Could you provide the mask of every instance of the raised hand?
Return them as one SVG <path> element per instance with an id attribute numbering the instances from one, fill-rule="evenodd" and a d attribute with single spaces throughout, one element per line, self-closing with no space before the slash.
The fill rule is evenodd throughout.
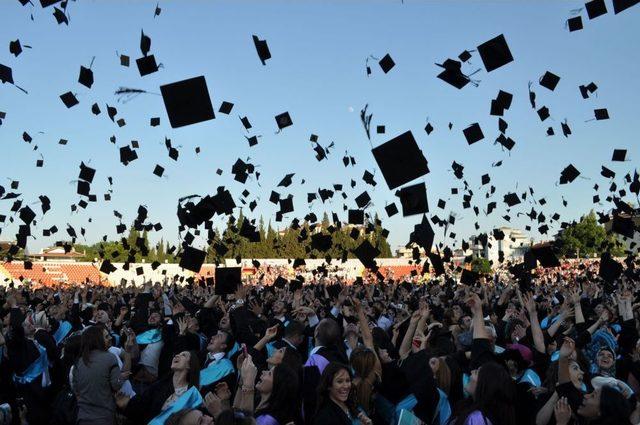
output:
<path id="1" fill-rule="evenodd" d="M 559 399 L 554 408 L 554 412 L 555 420 L 557 425 L 564 425 L 568 424 L 571 418 L 572 412 L 571 408 L 566 397 L 563 397 Z"/>
<path id="2" fill-rule="evenodd" d="M 567 358 L 575 351 L 575 344 L 574 340 L 568 337 L 565 337 L 562 345 L 559 352 L 560 357 Z"/>

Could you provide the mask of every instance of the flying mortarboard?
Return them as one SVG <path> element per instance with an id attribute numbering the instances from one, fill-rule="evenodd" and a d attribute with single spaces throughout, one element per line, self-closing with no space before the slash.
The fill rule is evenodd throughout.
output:
<path id="1" fill-rule="evenodd" d="M 593 0 L 586 3 L 585 4 L 586 11 L 588 16 L 590 20 L 598 17 L 607 13 L 606 4 L 604 0 Z"/>
<path id="2" fill-rule="evenodd" d="M 199 273 L 201 267 L 204 262 L 206 256 L 206 252 L 189 246 L 185 246 L 180 259 L 179 266 L 184 269 Z"/>
<path id="3" fill-rule="evenodd" d="M 554 91 L 556 87 L 560 80 L 560 77 L 556 75 L 549 71 L 546 71 L 546 72 L 541 78 L 539 82 L 541 86 L 546 88 L 552 91 Z"/>
<path id="4" fill-rule="evenodd" d="M 486 71 L 490 72 L 503 66 L 513 61 L 513 58 L 505 38 L 503 34 L 502 34 L 482 44 L 477 47 L 478 52 L 484 64 Z"/>
<path id="5" fill-rule="evenodd" d="M 425 183 L 419 183 L 417 184 L 402 188 L 396 194 L 400 199 L 401 204 L 404 217 L 412 215 L 425 213 L 428 212 L 428 204 Z"/>
<path id="6" fill-rule="evenodd" d="M 463 130 L 464 135 L 468 144 L 471 145 L 483 139 L 484 137 L 481 129 L 478 123 L 474 123 L 468 127 Z"/>
<path id="7" fill-rule="evenodd" d="M 625 149 L 614 149 L 614 151 L 612 157 L 612 161 L 617 161 L 621 162 L 625 161 L 627 150 Z"/>
<path id="8" fill-rule="evenodd" d="M 215 272 L 215 294 L 222 295 L 232 294 L 242 285 L 241 276 L 241 267 L 216 267 Z"/>
<path id="9" fill-rule="evenodd" d="M 253 35 L 252 38 L 260 60 L 263 65 L 266 65 L 266 60 L 271 59 L 271 54 L 266 40 L 261 40 L 255 35 Z"/>
<path id="10" fill-rule="evenodd" d="M 141 76 L 145 76 L 157 72 L 159 68 L 156 62 L 154 54 L 148 56 L 144 56 L 136 60 L 136 62 L 140 75 Z"/>
<path id="11" fill-rule="evenodd" d="M 389 54 L 386 54 L 379 62 L 379 64 L 381 68 L 385 74 L 389 72 L 395 65 L 395 63 Z"/>
<path id="12" fill-rule="evenodd" d="M 426 174 L 429 172 L 426 159 L 419 148 L 411 132 L 412 131 L 408 131 L 371 150 L 390 190 L 400 186 Z"/>
<path id="13" fill-rule="evenodd" d="M 160 88 L 170 122 L 172 128 L 177 128 L 201 122 L 210 120 L 215 118 L 214 113 L 205 78 L 204 76 L 200 76 L 161 86 Z"/>

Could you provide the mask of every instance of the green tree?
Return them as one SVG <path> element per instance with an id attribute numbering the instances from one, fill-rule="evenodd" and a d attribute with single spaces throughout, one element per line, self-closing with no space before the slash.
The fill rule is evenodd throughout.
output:
<path id="1" fill-rule="evenodd" d="M 487 274 L 492 272 L 491 264 L 488 259 L 483 258 L 479 257 L 475 257 L 471 262 L 471 265 L 472 271 L 479 273 Z"/>
<path id="2" fill-rule="evenodd" d="M 613 234 L 608 234 L 603 226 L 599 225 L 595 214 L 592 210 L 590 213 L 584 216 L 576 223 L 572 223 L 558 234 L 557 241 L 561 255 L 570 257 L 599 255 L 604 251 L 611 250 L 612 254 L 617 255 L 624 255 L 624 250 Z"/>

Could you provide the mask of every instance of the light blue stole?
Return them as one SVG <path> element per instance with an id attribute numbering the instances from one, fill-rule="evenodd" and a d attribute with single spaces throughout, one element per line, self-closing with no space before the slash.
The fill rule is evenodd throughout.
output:
<path id="1" fill-rule="evenodd" d="M 53 335 L 53 337 L 55 340 L 57 345 L 61 343 L 66 337 L 72 329 L 72 326 L 69 321 L 63 320 L 59 322 L 59 325 L 57 329 Z"/>
<path id="2" fill-rule="evenodd" d="M 267 358 L 271 357 L 276 350 L 276 349 L 273 342 L 270 342 L 266 344 Z"/>
<path id="3" fill-rule="evenodd" d="M 539 387 L 543 384 L 541 384 L 541 380 L 537 373 L 531 369 L 526 369 L 523 374 L 523 376 L 519 379 L 518 380 L 519 384 L 524 382 L 529 383 L 533 386 L 535 387 Z"/>
<path id="4" fill-rule="evenodd" d="M 236 342 L 235 342 L 232 348 L 227 353 L 225 356 L 225 358 L 231 358 L 234 354 L 240 350 L 240 345 Z"/>
<path id="5" fill-rule="evenodd" d="M 111 331 L 110 334 L 113 339 L 115 343 L 114 344 L 115 347 L 119 347 L 120 345 L 120 335 L 119 335 L 115 332 Z"/>
<path id="6" fill-rule="evenodd" d="M 192 386 L 173 403 L 168 407 L 160 412 L 160 414 L 151 420 L 147 425 L 163 425 L 168 418 L 173 414 L 184 409 L 193 409 L 198 407 L 203 404 L 203 399 L 197 388 Z"/>
<path id="7" fill-rule="evenodd" d="M 439 388 L 438 387 L 439 399 L 438 404 L 436 410 L 435 415 L 437 415 L 439 425 L 445 425 L 448 423 L 452 413 L 451 407 L 448 401 L 448 397 L 446 393 Z"/>
<path id="8" fill-rule="evenodd" d="M 30 383 L 41 376 L 43 376 L 43 382 L 42 386 L 46 387 L 50 385 L 49 372 L 49 362 L 45 348 L 43 347 L 34 340 L 33 342 L 38 350 L 40 354 L 38 358 L 21 374 L 14 374 L 13 378 L 16 383 L 25 385 Z"/>
<path id="9" fill-rule="evenodd" d="M 205 368 L 200 371 L 200 383 L 201 387 L 211 384 L 235 372 L 235 370 L 232 363 L 229 359 L 223 358 L 218 361 L 213 362 Z"/>
<path id="10" fill-rule="evenodd" d="M 158 342 L 162 340 L 162 332 L 158 329 L 150 329 L 136 336 L 136 342 L 139 344 L 150 344 Z"/>

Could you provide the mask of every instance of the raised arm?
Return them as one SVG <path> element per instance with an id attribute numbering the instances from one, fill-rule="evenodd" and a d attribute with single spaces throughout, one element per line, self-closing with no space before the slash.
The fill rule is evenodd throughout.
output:
<path id="1" fill-rule="evenodd" d="M 411 346 L 414 335 L 419 321 L 421 316 L 419 310 L 413 313 L 410 320 L 409 326 L 405 334 L 400 347 L 399 352 L 400 358 L 402 359 L 406 358 L 411 351 Z"/>
<path id="2" fill-rule="evenodd" d="M 540 353 L 545 353 L 545 346 L 543 333 L 539 323 L 537 310 L 535 301 L 533 295 L 530 293 L 528 293 L 522 296 L 522 300 L 527 311 L 529 316 L 531 326 L 531 330 L 535 349 Z"/>
<path id="3" fill-rule="evenodd" d="M 575 342 L 571 338 L 565 337 L 564 341 L 560 349 L 559 356 L 558 385 L 570 382 L 569 365 L 569 359 L 570 355 L 574 352 L 575 348 Z"/>

